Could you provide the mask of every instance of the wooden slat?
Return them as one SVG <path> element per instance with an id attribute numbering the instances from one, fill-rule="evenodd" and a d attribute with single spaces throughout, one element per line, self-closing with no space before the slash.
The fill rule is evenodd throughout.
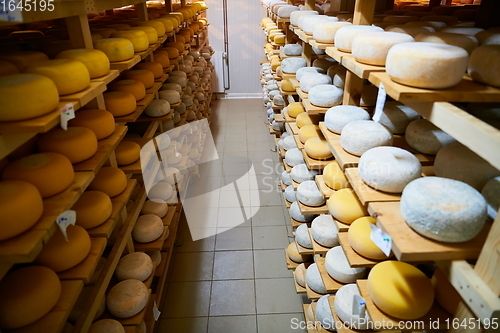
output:
<path id="1" fill-rule="evenodd" d="M 298 201 L 297 201 L 299 206 L 300 212 L 304 215 L 315 215 L 328 214 L 329 212 L 328 208 L 327 207 L 325 203 L 321 206 L 316 207 L 310 206 L 305 205 Z"/>
<path id="2" fill-rule="evenodd" d="M 130 69 L 134 66 L 141 61 L 141 57 L 138 55 L 134 55 L 131 59 L 124 61 L 120 62 L 116 62 L 110 63 L 110 65 L 111 69 L 120 71 L 120 72 L 125 70 Z"/>
<path id="3" fill-rule="evenodd" d="M 302 101 L 304 108 L 305 109 L 307 113 L 314 114 L 324 114 L 330 108 L 328 107 L 321 107 L 313 105 L 308 99 L 303 99 Z"/>
<path id="4" fill-rule="evenodd" d="M 338 232 L 347 232 L 349 229 L 350 225 L 339 221 L 335 219 L 334 218 L 334 222 L 337 228 Z"/>
<path id="5" fill-rule="evenodd" d="M 323 294 L 321 294 L 317 293 L 310 288 L 306 282 L 306 291 L 307 297 L 311 300 L 317 300 L 323 296 Z"/>
<path id="6" fill-rule="evenodd" d="M 92 81 L 100 82 L 104 82 L 107 85 L 118 77 L 120 73 L 120 71 L 116 70 L 110 70 L 109 73 L 103 76 L 96 78 L 92 79 Z"/>
<path id="7" fill-rule="evenodd" d="M 288 125 L 290 128 L 293 134 L 294 135 L 298 135 L 299 131 L 299 129 L 296 124 L 295 122 L 291 122 L 289 123 L 288 124 Z"/>
<path id="8" fill-rule="evenodd" d="M 335 191 L 335 190 L 328 187 L 325 182 L 323 177 L 325 177 L 322 175 L 316 175 L 315 177 L 315 181 L 320 191 L 324 196 L 327 200 Z"/>
<path id="9" fill-rule="evenodd" d="M 309 39 L 309 44 L 313 47 L 322 50 L 326 50 L 327 47 L 332 47 L 333 45 L 333 43 L 327 43 L 317 42 L 316 40 L 312 39 L 310 41 Z"/>
<path id="10" fill-rule="evenodd" d="M 365 79 L 369 78 L 370 73 L 375 72 L 385 72 L 385 67 L 381 66 L 375 66 L 371 65 L 363 64 L 359 62 L 351 55 L 344 55 L 342 58 L 342 65 L 347 69 L 353 73 L 360 78 Z"/>
<path id="11" fill-rule="evenodd" d="M 309 170 L 323 170 L 327 164 L 328 164 L 334 160 L 333 157 L 329 159 L 325 160 L 320 160 L 309 157 L 303 148 L 302 153 L 303 157 L 307 166 Z"/>
<path id="12" fill-rule="evenodd" d="M 325 50 L 326 54 L 328 55 L 338 62 L 341 63 L 344 56 L 349 55 L 351 54 L 349 53 L 343 52 L 339 50 L 335 47 L 327 47 Z"/>
<path id="13" fill-rule="evenodd" d="M 4 158 L 35 136 L 36 132 L 30 133 L 22 133 L 4 134 L 0 135 L 0 160 Z"/>
<path id="14" fill-rule="evenodd" d="M 338 232 L 338 238 L 339 242 L 347 258 L 350 266 L 354 268 L 371 267 L 375 266 L 379 261 L 374 260 L 363 257 L 353 250 L 348 241 L 348 237 L 347 232 Z"/>
<path id="15" fill-rule="evenodd" d="M 345 174 L 348 179 L 358 198 L 365 207 L 371 202 L 399 202 L 401 198 L 401 193 L 391 193 L 379 191 L 367 185 L 360 177 L 358 168 L 352 167 L 354 168 L 347 168 L 344 170 Z"/>
<path id="16" fill-rule="evenodd" d="M 316 256 L 315 258 L 315 262 L 317 266 L 320 273 L 320 275 L 328 293 L 334 293 L 343 286 L 346 284 L 344 284 L 339 282 L 330 277 L 326 269 L 325 264 L 325 258 Z"/>
<path id="17" fill-rule="evenodd" d="M 300 86 L 296 88 L 296 92 L 298 95 L 302 100 L 308 99 L 308 93 L 304 92 L 300 87 Z"/>
<path id="18" fill-rule="evenodd" d="M 80 92 L 73 94 L 68 95 L 60 96 L 60 101 L 69 103 L 70 102 L 78 106 L 79 108 L 85 105 L 93 99 L 104 92 L 106 90 L 106 86 L 105 82 L 91 82 L 88 88 Z"/>
<path id="19" fill-rule="evenodd" d="M 317 331 L 315 327 L 315 322 L 314 318 L 309 318 L 309 307 L 311 307 L 311 304 L 303 304 L 304 317 L 306 321 L 306 329 L 307 333 L 317 333 Z"/>
<path id="20" fill-rule="evenodd" d="M 298 135 L 294 135 L 294 139 L 296 143 L 297 147 L 299 150 L 303 150 L 304 149 L 304 145 L 300 140 Z"/>
<path id="21" fill-rule="evenodd" d="M 59 273 L 57 274 L 61 280 L 82 280 L 85 284 L 89 283 L 89 282 L 92 277 L 106 246 L 107 242 L 106 238 L 92 238 L 91 241 L 91 247 L 89 255 L 80 263 L 76 266 L 72 268 Z"/>
<path id="22" fill-rule="evenodd" d="M 297 283 L 296 275 L 295 270 L 293 273 L 295 288 L 297 294 L 306 294 L 306 288 L 301 286 Z"/>

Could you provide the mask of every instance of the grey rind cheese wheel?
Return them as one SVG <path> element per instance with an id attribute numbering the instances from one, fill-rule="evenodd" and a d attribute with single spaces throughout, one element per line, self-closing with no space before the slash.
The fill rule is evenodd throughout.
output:
<path id="1" fill-rule="evenodd" d="M 353 305 L 354 295 L 360 296 L 359 290 L 356 284 L 350 284 L 343 286 L 337 291 L 334 303 L 334 308 L 336 313 L 340 320 L 347 324 L 352 328 L 363 330 L 369 329 L 369 323 L 372 322 L 367 310 L 365 312 L 365 317 L 360 320 L 361 318 L 353 313 Z"/>
<path id="2" fill-rule="evenodd" d="M 141 210 L 141 215 L 148 214 L 152 214 L 156 215 L 161 218 L 163 218 L 167 213 L 169 208 L 167 203 L 160 203 L 149 200 L 147 200 L 144 204 Z"/>
<path id="3" fill-rule="evenodd" d="M 295 221 L 300 222 L 309 222 L 313 220 L 315 216 L 316 215 L 302 215 L 297 201 L 296 201 L 291 204 L 289 214 L 290 212 L 290 215 Z"/>
<path id="4" fill-rule="evenodd" d="M 311 88 L 308 95 L 310 103 L 316 106 L 323 107 L 331 107 L 342 103 L 343 94 L 343 90 L 333 85 L 318 85 Z"/>
<path id="5" fill-rule="evenodd" d="M 419 115 L 416 111 L 411 108 L 406 106 L 402 103 L 389 101 L 385 103 L 383 111 L 380 116 L 378 122 L 385 126 L 395 134 L 404 134 L 408 125 L 412 122 L 419 119 Z"/>
<path id="6" fill-rule="evenodd" d="M 176 104 L 180 102 L 181 98 L 180 94 L 176 91 L 172 90 L 162 90 L 158 92 L 158 94 L 159 98 L 165 100 L 171 104 Z"/>
<path id="7" fill-rule="evenodd" d="M 323 205 L 325 203 L 325 199 L 323 195 L 320 191 L 315 181 L 313 180 L 309 180 L 303 182 L 298 185 L 296 197 L 298 201 L 305 205 L 314 207 Z"/>
<path id="8" fill-rule="evenodd" d="M 295 6 L 287 5 L 283 6 L 282 6 L 278 9 L 277 13 L 280 18 L 289 18 L 292 12 L 297 11 L 299 11 L 299 8 Z"/>
<path id="9" fill-rule="evenodd" d="M 283 47 L 283 50 L 286 56 L 301 56 L 302 52 L 302 46 L 299 44 L 288 44 Z"/>
<path id="10" fill-rule="evenodd" d="M 172 186 L 166 182 L 157 182 L 148 192 L 148 198 L 151 200 L 158 202 L 166 202 L 172 196 L 173 192 Z"/>
<path id="11" fill-rule="evenodd" d="M 345 254 L 341 246 L 337 246 L 332 248 L 327 252 L 325 262 L 325 267 L 330 277 L 342 283 L 355 283 L 356 280 L 364 277 L 367 268 L 352 268 L 349 263 Z"/>
<path id="12" fill-rule="evenodd" d="M 290 23 L 294 26 L 298 26 L 298 21 L 301 16 L 306 15 L 318 15 L 320 14 L 316 11 L 308 10 L 299 10 L 301 11 L 296 11 L 291 13 L 290 16 Z"/>
<path id="13" fill-rule="evenodd" d="M 133 252 L 135 253 L 130 253 L 121 258 L 115 270 L 115 274 L 119 281 L 122 281 L 128 279 L 136 279 L 141 281 L 145 281 L 153 272 L 153 263 L 151 257 L 146 254 L 142 252 Z"/>
<path id="14" fill-rule="evenodd" d="M 451 45 L 464 48 L 470 55 L 474 49 L 478 47 L 478 41 L 476 37 L 468 35 L 454 33 L 444 32 L 422 32 L 415 36 L 415 42 L 438 43 Z"/>
<path id="15" fill-rule="evenodd" d="M 290 173 L 291 178 L 298 183 L 305 182 L 303 181 L 313 180 L 318 173 L 318 171 L 316 170 L 309 170 L 306 164 L 300 164 L 293 167 Z"/>
<path id="16" fill-rule="evenodd" d="M 173 90 L 178 92 L 179 94 L 182 93 L 182 88 L 178 83 L 174 83 L 170 82 L 171 83 L 164 83 L 161 88 L 160 90 Z"/>
<path id="17" fill-rule="evenodd" d="M 166 83 L 175 83 L 179 85 L 183 88 L 186 87 L 187 83 L 187 79 L 185 77 L 179 76 L 172 76 L 172 75 L 167 78 Z"/>
<path id="18" fill-rule="evenodd" d="M 296 73 L 296 72 L 299 68 L 306 67 L 307 63 L 305 59 L 297 57 L 289 57 L 291 58 L 286 58 L 282 60 L 281 65 L 281 70 L 285 73 Z"/>
<path id="19" fill-rule="evenodd" d="M 339 245 L 338 236 L 338 230 L 336 226 L 332 216 L 327 214 L 318 216 L 312 221 L 311 228 L 311 235 L 314 240 L 319 244 L 326 247 L 331 247 Z"/>
<path id="20" fill-rule="evenodd" d="M 118 318 L 128 318 L 134 316 L 144 309 L 148 301 L 148 291 L 146 285 L 141 281 L 134 279 L 129 279 L 120 282 L 111 288 L 106 298 L 107 308 L 112 315 Z"/>
<path id="21" fill-rule="evenodd" d="M 326 43 L 333 44 L 337 30 L 346 25 L 350 25 L 353 23 L 347 22 L 329 22 L 327 21 L 316 24 L 313 30 L 313 39 L 321 43 Z"/>
<path id="22" fill-rule="evenodd" d="M 287 186 L 284 192 L 285 199 L 289 202 L 292 203 L 296 201 L 296 192 L 293 187 L 294 186 L 291 185 Z"/>
<path id="23" fill-rule="evenodd" d="M 298 69 L 296 73 L 296 79 L 300 82 L 303 76 L 309 73 L 316 73 L 321 74 L 325 72 L 320 68 L 318 67 L 303 67 L 299 69 Z"/>
<path id="24" fill-rule="evenodd" d="M 156 240 L 162 235 L 163 231 L 163 223 L 161 219 L 157 216 L 152 214 L 145 215 L 139 216 L 134 227 L 132 231 L 132 236 L 134 240 L 140 243 L 148 243 Z"/>
<path id="25" fill-rule="evenodd" d="M 298 148 L 293 148 L 286 151 L 285 156 L 285 161 L 289 166 L 293 167 L 297 165 L 305 163 L 303 156 L 301 152 Z"/>
<path id="26" fill-rule="evenodd" d="M 293 136 L 286 136 L 282 141 L 282 145 L 283 147 L 286 151 L 291 149 L 293 148 L 297 148 L 297 145 Z"/>
<path id="27" fill-rule="evenodd" d="M 481 192 L 487 202 L 488 208 L 488 214 L 490 218 L 495 219 L 500 208 L 500 177 L 495 177 L 487 182 L 483 188 Z"/>
<path id="28" fill-rule="evenodd" d="M 327 290 L 325 286 L 316 263 L 313 263 L 307 268 L 306 273 L 306 283 L 309 288 L 317 293 L 322 294 L 326 294 Z"/>
<path id="29" fill-rule="evenodd" d="M 420 234 L 434 240 L 453 243 L 465 242 L 474 238 L 482 229 L 485 223 L 487 215 L 487 205 L 485 200 L 479 192 L 470 186 L 462 182 L 450 179 L 435 177 L 424 177 L 415 180 L 406 186 L 401 197 L 400 207 L 402 217 L 410 227 Z"/>
<path id="30" fill-rule="evenodd" d="M 308 228 L 306 224 L 303 224 L 298 227 L 295 232 L 296 232 L 295 237 L 296 243 L 305 248 L 312 249 L 312 243 L 309 234 Z"/>
<path id="31" fill-rule="evenodd" d="M 306 287 L 305 278 L 306 268 L 304 263 L 302 263 L 298 265 L 295 270 L 295 279 L 297 283 L 298 284 L 303 287 L 305 288 Z"/>
<path id="32" fill-rule="evenodd" d="M 92 323 L 89 329 L 88 333 L 125 333 L 125 329 L 119 321 L 112 319 L 102 319 Z"/>
<path id="33" fill-rule="evenodd" d="M 303 75 L 300 81 L 300 89 L 305 92 L 309 92 L 309 90 L 313 87 L 317 85 L 324 84 L 332 84 L 332 80 L 328 75 L 316 73 L 308 73 L 304 75 Z"/>
<path id="34" fill-rule="evenodd" d="M 335 106 L 327 110 L 324 120 L 326 127 L 332 132 L 340 134 L 343 128 L 347 123 L 358 120 L 369 120 L 370 116 L 368 112 L 361 108 L 356 106 L 346 105 L 338 105 L 340 106 Z"/>
<path id="35" fill-rule="evenodd" d="M 283 183 L 288 186 L 292 185 L 292 183 L 291 178 L 289 173 L 286 170 L 282 172 L 281 178 Z"/>
<path id="36" fill-rule="evenodd" d="M 181 115 L 185 113 L 186 111 L 186 106 L 183 102 L 179 103 L 179 105 L 173 108 L 177 113 Z"/>
<path id="37" fill-rule="evenodd" d="M 156 99 L 151 101 L 144 111 L 145 114 L 150 117 L 161 117 L 167 115 L 171 112 L 170 104 L 167 100 L 163 99 Z"/>
<path id="38" fill-rule="evenodd" d="M 327 295 L 322 296 L 317 302 L 316 307 L 316 318 L 319 322 L 323 328 L 329 331 L 336 331 L 336 325 L 335 320 L 333 317 L 328 298 L 331 295 Z"/>
<path id="39" fill-rule="evenodd" d="M 360 156 L 368 150 L 375 147 L 382 146 L 391 146 L 393 141 L 392 134 L 386 127 L 373 121 L 363 120 L 351 122 L 345 125 L 341 132 L 340 143 L 343 149 L 352 154 L 358 156 Z"/>
<path id="40" fill-rule="evenodd" d="M 358 170 L 360 178 L 369 186 L 378 190 L 391 193 L 401 193 L 407 184 L 421 176 L 422 170 L 419 160 L 411 153 L 403 149 L 395 147 L 376 147 L 367 151 L 360 157 L 359 161 Z"/>
<path id="41" fill-rule="evenodd" d="M 414 149 L 425 154 L 436 155 L 441 148 L 448 145 L 457 142 L 454 138 L 427 120 L 423 119 L 419 119 L 410 123 L 406 129 L 406 133 L 405 137 L 408 144 Z"/>

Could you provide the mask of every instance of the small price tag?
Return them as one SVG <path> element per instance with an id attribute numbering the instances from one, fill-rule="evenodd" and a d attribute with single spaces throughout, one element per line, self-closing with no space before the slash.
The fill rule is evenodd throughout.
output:
<path id="1" fill-rule="evenodd" d="M 357 315 L 361 318 L 363 318 L 365 317 L 366 305 L 364 298 L 359 295 L 354 295 L 353 298 L 353 305 L 352 312 L 353 310 L 353 315 Z"/>
<path id="2" fill-rule="evenodd" d="M 159 321 L 158 320 L 160 317 L 161 313 L 158 308 L 156 302 L 154 302 L 153 309 L 153 313 L 155 321 Z"/>
<path id="3" fill-rule="evenodd" d="M 370 238 L 384 253 L 388 257 L 390 256 L 392 245 L 392 240 L 390 236 L 375 225 L 371 224 L 370 225 L 370 226 L 372 230 L 370 237 Z"/>
<path id="4" fill-rule="evenodd" d="M 383 83 L 381 83 L 379 87 L 378 93 L 375 110 L 373 118 L 373 121 L 378 122 L 379 122 L 382 115 L 386 100 L 387 95 Z"/>
<path id="5" fill-rule="evenodd" d="M 56 221 L 64 236 L 66 240 L 67 241 L 68 241 L 67 230 L 66 230 L 69 225 L 75 225 L 76 223 L 76 211 L 68 210 L 69 211 L 62 212 L 58 217 Z"/>
<path id="6" fill-rule="evenodd" d="M 72 103 L 68 103 L 68 104 L 61 108 L 60 113 L 61 127 L 65 130 L 67 130 L 67 127 L 68 121 L 75 118 L 75 114 L 74 107 Z"/>

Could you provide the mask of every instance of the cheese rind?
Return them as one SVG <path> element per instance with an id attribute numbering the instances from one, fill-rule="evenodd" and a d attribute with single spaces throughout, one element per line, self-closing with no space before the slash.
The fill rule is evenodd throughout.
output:
<path id="1" fill-rule="evenodd" d="M 125 30 L 121 31 L 117 31 L 112 33 L 110 37 L 113 38 L 123 38 L 127 39 L 132 43 L 134 52 L 141 52 L 147 50 L 149 46 L 149 40 L 147 35 L 144 31 L 138 30 Z"/>
<path id="2" fill-rule="evenodd" d="M 481 193 L 487 201 L 488 208 L 488 214 L 490 218 L 495 219 L 497 215 L 497 213 L 500 208 L 500 177 L 496 177 L 489 180 L 482 189 Z"/>
<path id="3" fill-rule="evenodd" d="M 68 125 L 71 126 L 85 127 L 93 131 L 95 135 L 97 140 L 100 140 L 110 136 L 115 130 L 115 121 L 112 113 L 108 112 L 107 110 L 93 109 L 84 109 L 78 111 L 75 118 L 69 121 Z"/>
<path id="4" fill-rule="evenodd" d="M 73 165 L 86 160 L 93 156 L 97 151 L 98 145 L 96 136 L 92 130 L 86 127 L 73 126 L 67 128 L 67 130 L 60 128 L 53 129 L 40 137 L 38 144 L 39 152 L 53 152 L 61 154 L 67 157 Z"/>
<path id="5" fill-rule="evenodd" d="M 333 161 L 326 165 L 323 171 L 323 178 L 325 183 L 328 187 L 333 189 L 338 190 L 349 187 L 349 182 L 344 173 L 340 167 L 337 161 Z"/>
<path id="6" fill-rule="evenodd" d="M 323 295 L 318 301 L 316 305 L 316 320 L 320 323 L 322 328 L 329 331 L 336 331 L 336 327 L 337 327 L 335 319 L 333 317 L 328 298 L 331 295 Z"/>
<path id="7" fill-rule="evenodd" d="M 312 249 L 312 243 L 309 234 L 308 228 L 306 224 L 303 224 L 298 227 L 295 232 L 295 239 L 296 243 L 305 248 Z"/>
<path id="8" fill-rule="evenodd" d="M 103 38 L 93 42 L 93 48 L 99 50 L 105 53 L 108 58 L 110 63 L 123 61 L 131 59 L 134 55 L 134 46 L 131 41 L 125 38 Z"/>
<path id="9" fill-rule="evenodd" d="M 112 91 L 110 92 L 105 92 L 103 95 L 107 111 L 111 112 L 114 117 L 121 117 L 133 113 L 136 109 L 136 100 L 135 96 L 131 93 L 126 91 Z"/>
<path id="10" fill-rule="evenodd" d="M 435 43 L 446 44 L 455 46 L 460 47 L 466 50 L 468 54 L 471 54 L 474 49 L 478 47 L 478 41 L 476 37 L 472 36 L 453 33 L 445 32 L 423 32 L 415 36 L 415 41 L 418 42 Z"/>
<path id="11" fill-rule="evenodd" d="M 90 229 L 98 226 L 105 222 L 112 215 L 112 203 L 108 195 L 103 192 L 97 191 L 85 191 L 80 197 L 77 202 L 73 205 L 72 210 L 76 211 L 77 221 L 76 219 L 76 224 L 86 229 Z"/>
<path id="12" fill-rule="evenodd" d="M 314 40 L 321 43 L 326 43 L 333 44 L 335 40 L 335 35 L 338 29 L 342 27 L 348 25 L 353 24 L 349 22 L 330 22 L 322 22 L 315 25 L 313 31 L 312 35 Z"/>
<path id="13" fill-rule="evenodd" d="M 324 204 L 325 200 L 323 194 L 321 193 L 314 180 L 310 180 L 301 182 L 297 189 L 296 197 L 299 202 L 305 205 L 310 206 L 320 206 Z"/>
<path id="14" fill-rule="evenodd" d="M 135 98 L 136 102 L 142 99 L 146 96 L 145 86 L 144 85 L 141 81 L 128 79 L 126 80 L 122 80 L 114 81 L 110 86 L 110 90 L 115 91 L 119 91 L 128 92 L 132 94 Z"/>
<path id="15" fill-rule="evenodd" d="M 287 150 L 285 154 L 285 160 L 286 164 L 292 167 L 293 167 L 300 164 L 304 164 L 305 162 L 302 154 L 298 148 L 294 148 Z"/>
<path id="16" fill-rule="evenodd" d="M 312 221 L 315 217 L 315 215 L 302 215 L 297 201 L 296 201 L 292 203 L 290 207 L 290 215 L 295 221 L 302 222 L 308 222 Z"/>
<path id="17" fill-rule="evenodd" d="M 286 252 L 290 260 L 297 263 L 302 263 L 309 260 L 312 257 L 309 255 L 301 255 L 298 251 L 296 242 L 291 242 L 286 249 Z"/>
<path id="18" fill-rule="evenodd" d="M 331 215 L 319 215 L 312 221 L 311 228 L 311 235 L 314 240 L 319 244 L 326 247 L 331 247 L 339 245 L 338 236 L 338 230 Z"/>
<path id="19" fill-rule="evenodd" d="M 319 137 L 315 137 L 307 140 L 304 145 L 304 150 L 308 156 L 314 159 L 324 160 L 334 157 L 330 149 L 327 141 Z"/>
<path id="20" fill-rule="evenodd" d="M 499 77 L 500 67 L 500 45 L 482 45 L 473 51 L 469 60 L 467 71 L 473 80 L 488 85 L 496 87 L 500 87 L 500 81 Z"/>
<path id="21" fill-rule="evenodd" d="M 325 267 L 330 277 L 342 283 L 354 283 L 355 281 L 364 277 L 367 268 L 352 268 L 349 263 L 345 254 L 341 246 L 335 246 L 329 250 L 326 254 L 325 263 Z"/>
<path id="22" fill-rule="evenodd" d="M 119 321 L 112 319 L 102 319 L 92 323 L 90 327 L 88 332 L 91 333 L 125 333 L 125 329 Z"/>
<path id="23" fill-rule="evenodd" d="M 149 200 L 146 200 L 141 210 L 141 214 L 145 215 L 146 214 L 152 214 L 156 215 L 161 218 L 162 218 L 167 214 L 168 210 L 169 207 L 167 203 L 160 203 Z"/>
<path id="24" fill-rule="evenodd" d="M 148 301 L 148 290 L 144 283 L 138 280 L 133 279 L 129 279 L 120 282 L 111 288 L 106 298 L 107 307 L 112 315 L 118 318 L 128 318 L 135 315 L 144 309 Z"/>
<path id="25" fill-rule="evenodd" d="M 376 122 L 367 120 L 358 120 L 350 122 L 343 127 L 341 132 L 340 143 L 343 149 L 349 153 L 358 156 L 360 156 L 367 151 L 372 148 L 380 146 L 391 146 L 393 141 L 392 133 L 384 126 Z"/>
<path id="26" fill-rule="evenodd" d="M 305 278 L 306 270 L 304 263 L 300 263 L 295 270 L 295 281 L 301 286 L 305 288 L 306 286 Z"/>
<path id="27" fill-rule="evenodd" d="M 454 138 L 427 120 L 423 119 L 419 119 L 410 123 L 406 129 L 405 138 L 408 144 L 414 149 L 425 154 L 436 155 L 441 148 L 456 142 Z"/>
<path id="28" fill-rule="evenodd" d="M 300 183 L 307 181 L 314 180 L 315 176 L 319 173 L 317 170 L 309 170 L 306 164 L 300 164 L 293 167 L 290 173 L 290 176 L 295 182 Z"/>
<path id="29" fill-rule="evenodd" d="M 352 54 L 357 61 L 362 63 L 379 66 L 384 66 L 386 61 L 388 50 L 395 45 L 401 43 L 413 42 L 414 40 L 412 36 L 395 32 L 369 32 L 371 33 L 359 34 L 355 36 L 352 42 Z"/>
<path id="30" fill-rule="evenodd" d="M 116 196 L 124 191 L 127 186 L 127 178 L 122 170 L 118 168 L 114 167 L 102 167 L 88 187 L 88 189 L 93 190 L 101 191 L 112 197 Z"/>
<path id="31" fill-rule="evenodd" d="M 326 127 L 331 131 L 335 133 L 340 134 L 344 126 L 350 122 L 358 120 L 369 120 L 370 116 L 367 111 L 361 108 L 356 106 L 346 105 L 339 105 L 331 108 L 327 110 L 326 114 L 324 119 Z"/>
<path id="32" fill-rule="evenodd" d="M 331 215 L 336 219 L 344 223 L 351 224 L 355 220 L 361 217 L 368 215 L 366 210 L 361 203 L 352 189 L 346 188 L 332 193 L 330 197 L 327 201 L 327 206 Z"/>
<path id="33" fill-rule="evenodd" d="M 344 52 L 351 52 L 352 46 L 353 41 L 355 37 L 360 34 L 364 34 L 370 32 L 383 32 L 382 28 L 374 26 L 360 25 L 346 25 L 337 30 L 335 36 L 335 47 Z"/>
<path id="34" fill-rule="evenodd" d="M 326 294 L 327 290 L 321 277 L 321 275 L 316 263 L 313 263 L 307 268 L 306 273 L 306 283 L 309 288 L 317 293 L 322 294 Z"/>
<path id="35" fill-rule="evenodd" d="M 372 217 L 367 216 L 356 219 L 350 226 L 348 232 L 348 242 L 354 251 L 363 256 L 370 259 L 378 260 L 382 260 L 388 258 L 385 254 L 371 239 L 372 230 L 370 224 L 376 225 L 376 220 Z"/>
<path id="36" fill-rule="evenodd" d="M 416 111 L 411 108 L 406 106 L 402 103 L 389 101 L 385 103 L 382 113 L 378 122 L 385 126 L 395 134 L 401 134 L 405 133 L 408 125 L 413 121 L 419 119 L 420 115 Z"/>
<path id="37" fill-rule="evenodd" d="M 454 316 L 459 305 L 463 299 L 452 284 L 450 283 L 449 279 L 443 272 L 440 268 L 436 268 L 436 269 L 432 277 L 431 282 L 434 288 L 435 296 L 436 301 L 448 312 Z"/>
<path id="38" fill-rule="evenodd" d="M 150 214 L 146 214 L 148 215 L 143 215 L 138 218 L 132 232 L 132 236 L 134 240 L 140 243 L 148 243 L 154 241 L 160 237 L 163 233 L 163 224 L 161 219 L 156 215 Z"/>
<path id="39" fill-rule="evenodd" d="M 89 73 L 91 79 L 97 78 L 105 75 L 109 73 L 110 69 L 110 62 L 108 58 L 105 53 L 97 49 L 70 49 L 72 50 L 67 50 L 60 53 L 56 56 L 56 59 L 70 59 L 79 61 L 83 63 L 86 67 Z"/>
<path id="40" fill-rule="evenodd" d="M 150 256 L 145 253 L 141 252 L 134 252 L 128 254 L 121 258 L 115 270 L 115 274 L 118 280 L 121 281 L 128 279 L 136 279 L 140 281 L 145 281 L 153 272 L 153 262 Z"/>
<path id="41" fill-rule="evenodd" d="M 343 96 L 343 90 L 333 85 L 318 85 L 311 88 L 308 95 L 310 103 L 316 106 L 323 107 L 330 107 L 341 104 Z"/>
<path id="42" fill-rule="evenodd" d="M 368 311 L 365 311 L 365 315 L 362 319 L 358 314 L 353 314 L 353 308 L 354 296 L 356 295 L 361 297 L 359 290 L 356 284 L 348 284 L 343 286 L 337 291 L 335 299 L 334 304 L 335 311 L 340 320 L 351 327 L 356 329 L 365 330 L 369 328 L 372 323 Z"/>

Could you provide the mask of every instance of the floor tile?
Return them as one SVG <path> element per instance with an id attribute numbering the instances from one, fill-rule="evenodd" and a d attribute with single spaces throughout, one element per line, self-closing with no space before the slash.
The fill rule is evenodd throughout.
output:
<path id="1" fill-rule="evenodd" d="M 177 282 L 169 283 L 165 302 L 165 306 L 162 312 L 161 318 L 177 318 L 189 316 L 190 317 L 206 317 L 209 313 L 210 301 L 211 281 L 202 281 L 198 282 Z"/>
<path id="2" fill-rule="evenodd" d="M 263 206 L 279 206 L 283 205 L 282 192 L 276 188 L 270 191 L 269 192 L 270 188 L 269 189 L 263 190 L 259 190 L 260 200 L 260 205 Z"/>
<path id="3" fill-rule="evenodd" d="M 250 316 L 233 316 L 211 317 L 209 319 L 208 333 L 220 333 L 224 332 L 237 333 L 250 333 L 257 332 L 256 315 Z"/>
<path id="4" fill-rule="evenodd" d="M 158 332 L 163 333 L 180 333 L 178 332 L 187 333 L 203 333 L 207 332 L 208 328 L 208 317 L 200 317 L 196 318 L 182 318 L 160 319 L 159 322 L 159 327 Z"/>
<path id="5" fill-rule="evenodd" d="M 211 280 L 212 276 L 214 260 L 214 252 L 190 252 L 188 253 L 178 253 L 175 257 L 174 264 L 172 268 L 171 282 L 194 281 Z"/>
<path id="6" fill-rule="evenodd" d="M 245 279 L 254 279 L 253 251 L 221 251 L 215 253 L 213 276 L 213 280 Z"/>
<path id="7" fill-rule="evenodd" d="M 286 225 L 287 220 L 285 220 L 282 207 L 276 206 L 271 206 L 267 207 L 260 207 L 257 213 L 253 215 L 252 220 L 252 226 L 282 226 Z M 252 207 L 253 212 L 257 210 L 257 207 Z"/>
<path id="8" fill-rule="evenodd" d="M 211 300 L 210 305 L 210 316 L 242 315 L 251 315 L 256 313 L 255 302 L 255 293 L 254 280 L 225 280 L 221 281 L 213 281 L 212 284 Z"/>
<path id="9" fill-rule="evenodd" d="M 273 250 L 254 250 L 255 278 L 259 279 L 264 278 L 288 278 L 293 277 L 292 272 L 287 269 L 285 261 L 285 254 L 284 249 L 277 249 Z"/>
<path id="10" fill-rule="evenodd" d="M 258 333 L 288 333 L 303 332 L 307 328 L 303 313 L 294 313 L 292 314 L 284 314 L 262 315 L 257 315 Z"/>
<path id="11" fill-rule="evenodd" d="M 259 226 L 257 227 L 252 227 L 253 241 L 253 245 L 254 249 L 283 249 L 287 247 L 289 243 L 287 235 L 287 231 L 286 226 Z"/>
<path id="12" fill-rule="evenodd" d="M 250 227 L 241 227 L 239 228 L 233 228 L 222 232 L 216 235 L 216 251 L 227 250 L 252 250 L 252 231 Z"/>
<path id="13" fill-rule="evenodd" d="M 217 223 L 217 228 L 227 228 L 227 229 L 235 227 L 251 227 L 251 220 L 246 218 L 247 217 L 243 215 L 243 211 L 241 207 L 219 207 L 219 215 Z"/>
<path id="14" fill-rule="evenodd" d="M 296 294 L 294 284 L 293 278 L 282 278 L 278 279 L 255 279 L 256 288 L 257 310 L 257 314 L 288 313 L 303 311 L 302 306 L 301 297 Z"/>

